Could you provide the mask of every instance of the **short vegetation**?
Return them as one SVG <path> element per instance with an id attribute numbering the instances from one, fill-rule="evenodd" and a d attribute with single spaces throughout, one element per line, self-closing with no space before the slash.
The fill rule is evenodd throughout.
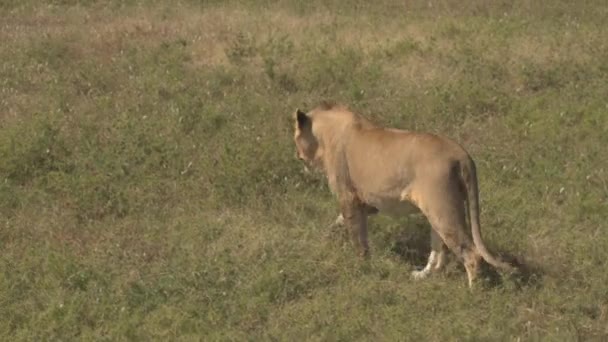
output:
<path id="1" fill-rule="evenodd" d="M 184 1 L 0 0 L 0 339 L 7 341 L 81 340 L 192 341 L 445 341 L 606 340 L 608 333 L 608 9 L 604 1 L 392 1 L 295 1 Z M 482 233 L 490 251 L 515 258 L 527 268 L 526 276 L 489 275 L 470 293 L 462 265 L 452 259 L 446 272 L 422 281 L 411 280 L 410 271 L 426 261 L 430 226 L 421 215 L 400 219 L 374 217 L 370 224 L 371 260 L 359 260 L 344 229 L 330 226 L 339 210 L 320 174 L 306 174 L 294 154 L 292 114 L 295 108 L 310 109 L 324 99 L 339 101 L 382 125 L 444 134 L 463 144 L 476 159 L 480 184 Z"/>

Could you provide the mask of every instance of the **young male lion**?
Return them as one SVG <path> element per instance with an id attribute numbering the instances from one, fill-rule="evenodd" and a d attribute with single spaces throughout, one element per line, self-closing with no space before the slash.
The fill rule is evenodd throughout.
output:
<path id="1" fill-rule="evenodd" d="M 367 215 L 380 211 L 393 215 L 407 214 L 416 207 L 426 216 L 432 226 L 431 239 L 431 252 L 424 270 L 412 272 L 415 278 L 425 278 L 432 271 L 440 270 L 444 264 L 446 245 L 464 264 L 467 273 L 469 286 L 472 287 L 482 258 L 495 267 L 511 271 L 514 267 L 490 254 L 484 245 L 480 235 L 479 217 L 478 188 L 475 165 L 471 157 L 459 144 L 444 137 L 426 133 L 420 133 L 377 126 L 361 116 L 340 105 L 323 104 L 307 113 L 297 109 L 294 115 L 295 123 L 294 138 L 298 157 L 308 165 L 320 169 L 326 175 L 330 188 L 339 200 L 341 215 L 337 222 L 341 220 L 351 229 L 353 240 L 361 255 L 367 255 L 369 251 L 367 236 Z M 466 217 L 471 223 L 473 241 L 466 232 Z M 468 210 L 464 209 L 468 201 Z"/>

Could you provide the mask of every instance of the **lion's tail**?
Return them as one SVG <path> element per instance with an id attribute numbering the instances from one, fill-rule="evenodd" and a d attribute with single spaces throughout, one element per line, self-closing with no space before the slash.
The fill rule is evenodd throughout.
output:
<path id="1" fill-rule="evenodd" d="M 515 267 L 504 261 L 493 256 L 487 249 L 482 240 L 480 229 L 479 216 L 480 216 L 479 205 L 479 199 L 478 184 L 476 172 L 476 167 L 472 159 L 468 158 L 468 160 L 461 163 L 461 176 L 466 190 L 467 196 L 469 219 L 471 226 L 473 241 L 481 255 L 487 262 L 495 267 L 508 271 L 514 271 Z"/>

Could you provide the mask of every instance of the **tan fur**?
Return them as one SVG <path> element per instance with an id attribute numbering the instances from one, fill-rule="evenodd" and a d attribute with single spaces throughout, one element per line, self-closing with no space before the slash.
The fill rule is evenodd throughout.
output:
<path id="1" fill-rule="evenodd" d="M 308 113 L 297 110 L 295 114 L 295 131 L 294 136 L 298 157 L 309 165 L 320 169 L 326 175 L 330 188 L 339 200 L 341 215 L 345 224 L 351 229 L 353 240 L 361 255 L 369 255 L 367 236 L 367 216 L 378 211 L 394 215 L 403 215 L 417 209 L 425 215 L 433 228 L 432 239 L 432 252 L 427 267 L 422 271 L 413 273 L 416 278 L 424 278 L 430 271 L 442 268 L 446 246 L 462 260 L 467 271 L 469 286 L 473 285 L 481 258 L 496 267 L 506 270 L 513 270 L 512 266 L 492 256 L 482 242 L 479 227 L 478 187 L 474 162 L 468 153 L 458 144 L 444 137 L 430 134 L 380 127 L 343 106 L 324 103 Z M 466 217 L 470 220 L 473 239 L 467 234 Z"/>

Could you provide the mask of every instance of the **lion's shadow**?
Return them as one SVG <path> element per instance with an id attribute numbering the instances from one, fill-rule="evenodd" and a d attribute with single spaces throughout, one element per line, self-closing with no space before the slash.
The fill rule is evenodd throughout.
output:
<path id="1" fill-rule="evenodd" d="M 401 260 L 412 265 L 419 266 L 424 266 L 426 263 L 431 250 L 430 241 L 430 225 L 422 219 L 409 219 L 406 223 L 402 224 L 402 229 L 398 230 L 394 236 L 392 236 L 392 243 L 390 243 L 390 251 Z"/>
<path id="2" fill-rule="evenodd" d="M 426 265 L 430 251 L 430 235 L 431 229 L 430 225 L 424 218 L 410 217 L 406 222 L 402 223 L 402 229 L 398 230 L 392 237 L 392 243 L 388 244 L 391 252 L 404 262 L 419 267 Z M 546 272 L 541 266 L 520 256 L 505 252 L 493 247 L 488 246 L 491 252 L 517 268 L 517 271 L 510 274 L 505 274 L 497 270 L 486 262 L 482 262 L 480 275 L 487 286 L 492 287 L 502 286 L 508 278 L 515 288 L 520 288 L 526 286 L 539 286 L 542 278 Z M 462 263 L 458 261 L 453 253 L 448 252 L 448 264 L 446 267 L 448 273 L 456 272 L 461 273 L 465 272 Z"/>

